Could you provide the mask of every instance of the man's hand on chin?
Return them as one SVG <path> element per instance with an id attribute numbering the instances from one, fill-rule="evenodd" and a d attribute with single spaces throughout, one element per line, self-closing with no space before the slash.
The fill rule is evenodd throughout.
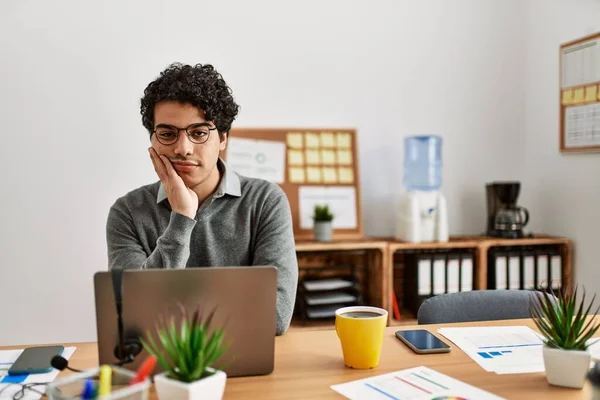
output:
<path id="1" fill-rule="evenodd" d="M 173 211 L 193 219 L 195 218 L 199 203 L 198 197 L 196 193 L 185 185 L 181 177 L 177 174 L 170 161 L 167 157 L 158 154 L 154 148 L 150 147 L 149 152 L 154 168 L 166 191 L 168 199 Z"/>

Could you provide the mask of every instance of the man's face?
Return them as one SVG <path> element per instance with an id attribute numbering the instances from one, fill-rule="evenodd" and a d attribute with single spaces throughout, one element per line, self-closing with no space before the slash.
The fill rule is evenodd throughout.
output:
<path id="1" fill-rule="evenodd" d="M 216 166 L 220 151 L 225 149 L 227 140 L 225 135 L 222 140 L 212 121 L 206 121 L 204 111 L 192 105 L 175 102 L 160 102 L 155 106 L 154 115 L 154 126 L 158 131 L 152 134 L 151 142 L 153 147 L 159 155 L 164 155 L 170 160 L 174 168 L 187 187 L 192 189 L 201 184 L 214 174 L 218 174 Z M 177 135 L 176 143 L 169 145 L 162 144 L 158 139 L 159 132 L 161 132 L 161 141 L 166 142 L 163 138 L 167 138 L 171 135 Z M 192 143 L 186 134 L 185 128 L 192 125 L 199 128 L 189 128 L 192 139 L 198 142 L 206 140 L 203 144 Z M 202 130 L 209 132 L 207 140 L 202 134 Z M 177 132 L 172 127 L 181 129 Z M 209 126 L 211 130 L 207 131 Z"/>

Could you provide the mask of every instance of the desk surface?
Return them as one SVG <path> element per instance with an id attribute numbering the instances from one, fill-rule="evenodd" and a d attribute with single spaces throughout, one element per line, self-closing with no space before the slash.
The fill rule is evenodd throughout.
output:
<path id="1" fill-rule="evenodd" d="M 591 388 L 587 382 L 582 390 L 553 387 L 548 384 L 544 373 L 499 375 L 486 372 L 468 356 L 455 346 L 449 354 L 416 355 L 394 336 L 395 330 L 412 328 L 408 326 L 387 328 L 380 365 L 372 370 L 352 370 L 344 366 L 340 345 L 334 330 L 288 332 L 285 336 L 276 337 L 275 362 L 275 371 L 268 376 L 228 378 L 224 399 L 343 399 L 344 397 L 331 390 L 331 385 L 423 365 L 472 385 L 509 399 L 527 398 L 562 399 L 591 399 Z M 77 349 L 69 363 L 72 367 L 83 369 L 97 365 L 97 351 L 95 343 L 76 343 Z M 536 329 L 530 319 L 480 323 L 434 325 L 418 326 L 429 330 L 442 338 L 436 331 L 441 326 L 491 326 L 526 325 Z M 69 373 L 64 371 L 61 376 Z"/>

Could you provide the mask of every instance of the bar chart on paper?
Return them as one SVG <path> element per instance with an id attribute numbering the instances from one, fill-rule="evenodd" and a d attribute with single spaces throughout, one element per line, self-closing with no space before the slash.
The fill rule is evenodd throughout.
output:
<path id="1" fill-rule="evenodd" d="M 431 369 L 422 366 L 413 368 L 332 386 L 332 389 L 350 399 L 359 399 L 374 400 L 378 399 L 415 400 L 441 400 L 502 399 L 490 393 L 474 387 Z"/>
<path id="2" fill-rule="evenodd" d="M 478 352 L 478 356 L 479 354 L 482 358 L 489 359 L 496 357 L 499 357 L 505 354 L 509 354 L 513 352 L 510 350 L 504 350 L 502 351 L 498 351 L 482 352 Z"/>
<path id="3" fill-rule="evenodd" d="M 518 373 L 541 372 L 545 370 L 543 360 L 542 348 L 543 342 L 536 332 L 525 326 L 513 326 L 511 327 L 442 328 L 437 331 L 453 342 L 482 367 L 487 371 L 501 374 Z"/>

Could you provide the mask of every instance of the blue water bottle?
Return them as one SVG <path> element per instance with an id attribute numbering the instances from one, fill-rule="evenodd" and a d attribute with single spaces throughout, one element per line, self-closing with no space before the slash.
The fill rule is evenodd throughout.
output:
<path id="1" fill-rule="evenodd" d="M 404 185 L 407 191 L 417 190 L 422 191 L 436 191 L 440 189 L 442 184 L 442 137 L 435 135 L 429 135 L 427 136 L 410 136 L 405 138 L 404 161 Z"/>

